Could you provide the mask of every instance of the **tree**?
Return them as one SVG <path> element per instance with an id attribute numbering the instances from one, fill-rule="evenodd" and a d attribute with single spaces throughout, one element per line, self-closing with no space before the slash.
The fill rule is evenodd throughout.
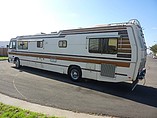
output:
<path id="1" fill-rule="evenodd" d="M 151 45 L 150 49 L 155 55 L 157 52 L 157 44 L 156 44 L 152 46 Z"/>

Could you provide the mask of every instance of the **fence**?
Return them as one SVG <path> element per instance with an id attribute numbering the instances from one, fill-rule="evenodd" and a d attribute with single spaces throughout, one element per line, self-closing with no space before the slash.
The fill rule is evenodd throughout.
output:
<path id="1" fill-rule="evenodd" d="M 0 48 L 0 56 L 8 56 L 8 52 L 7 54 L 8 48 Z"/>

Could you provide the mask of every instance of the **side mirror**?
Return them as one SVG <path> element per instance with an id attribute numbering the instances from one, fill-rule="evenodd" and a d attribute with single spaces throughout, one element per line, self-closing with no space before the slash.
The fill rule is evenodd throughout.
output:
<path id="1" fill-rule="evenodd" d="M 7 49 L 9 46 L 10 45 L 6 45 Z"/>

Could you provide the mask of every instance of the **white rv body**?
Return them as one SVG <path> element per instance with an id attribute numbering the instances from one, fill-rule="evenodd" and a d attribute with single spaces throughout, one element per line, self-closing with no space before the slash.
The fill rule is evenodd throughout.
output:
<path id="1" fill-rule="evenodd" d="M 37 35 L 19 36 L 15 38 L 11 39 L 8 52 L 9 62 L 16 63 L 17 58 L 22 66 L 27 66 L 60 73 L 66 74 L 70 74 L 69 71 L 73 68 L 79 68 L 79 73 L 83 78 L 87 78 L 101 81 L 116 82 L 131 81 L 135 81 L 139 75 L 145 67 L 146 57 L 146 47 L 145 43 L 144 38 L 140 24 L 136 20 L 132 20 L 132 21 L 125 23 L 110 24 L 108 25 L 96 27 L 76 29 L 66 30 L 59 31 L 58 33 Z M 77 73 L 73 72 L 74 76 Z"/>

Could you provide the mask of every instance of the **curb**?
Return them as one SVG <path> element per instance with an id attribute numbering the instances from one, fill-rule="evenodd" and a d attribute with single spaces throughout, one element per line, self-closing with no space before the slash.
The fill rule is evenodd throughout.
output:
<path id="1" fill-rule="evenodd" d="M 13 106 L 22 108 L 23 109 L 29 110 L 31 111 L 40 113 L 45 114 L 52 116 L 60 117 L 73 118 L 112 118 L 114 117 L 105 116 L 101 116 L 93 115 L 82 113 L 76 113 L 71 111 L 58 109 L 56 108 L 44 106 L 38 104 L 32 103 L 30 103 L 25 101 L 10 97 L 6 95 L 0 93 L 0 102 L 4 103 L 5 104 Z"/>

